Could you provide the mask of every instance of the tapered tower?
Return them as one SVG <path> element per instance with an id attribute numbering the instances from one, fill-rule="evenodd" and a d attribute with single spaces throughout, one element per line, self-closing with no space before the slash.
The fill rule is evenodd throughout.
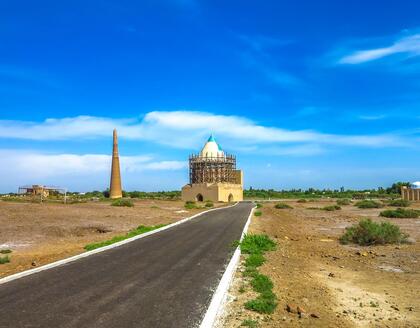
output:
<path id="1" fill-rule="evenodd" d="M 111 169 L 110 192 L 110 198 L 114 199 L 118 198 L 122 198 L 122 190 L 121 181 L 120 168 L 118 148 L 118 145 L 117 132 L 115 128 L 113 131 L 113 144 L 112 165 Z"/>

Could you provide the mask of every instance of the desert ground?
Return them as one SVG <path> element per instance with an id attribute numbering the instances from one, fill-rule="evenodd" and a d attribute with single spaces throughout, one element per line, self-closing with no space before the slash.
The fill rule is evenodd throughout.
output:
<path id="1" fill-rule="evenodd" d="M 134 200 L 134 207 L 119 207 L 111 206 L 109 201 L 100 201 L 75 204 L 45 203 L 41 204 L 26 202 L 20 202 L 0 201 L 0 250 L 10 249 L 13 253 L 7 254 L 10 258 L 10 263 L 0 264 L 0 277 L 2 277 L 84 252 L 83 247 L 89 243 L 107 240 L 114 236 L 123 234 L 140 225 L 151 226 L 161 224 L 169 224 L 198 213 L 206 209 L 185 209 L 183 201 L 147 200 Z M 223 204 L 215 204 L 215 206 L 223 206 Z"/>
<path id="2" fill-rule="evenodd" d="M 359 209 L 352 205 L 342 206 L 341 210 L 330 212 L 312 208 L 333 204 L 333 200 L 322 200 L 300 204 L 295 200 L 286 202 L 294 209 L 274 209 L 274 203 L 263 203 L 262 216 L 253 218 L 248 233 L 265 233 L 277 242 L 277 249 L 266 254 L 266 263 L 260 268 L 260 272 L 270 277 L 274 284 L 274 291 L 278 299 L 278 306 L 272 315 L 264 315 L 244 309 L 244 303 L 255 296 L 248 279 L 242 276 L 243 262 L 239 266 L 229 292 L 227 306 L 218 326 L 229 328 L 245 326 L 254 327 L 420 327 L 420 219 L 387 219 L 377 217 L 382 209 Z M 355 245 L 340 245 L 338 238 L 347 226 L 358 222 L 360 218 L 370 218 L 375 221 L 388 220 L 400 226 L 402 231 L 410 235 L 410 244 L 362 247 Z M 287 312 L 287 304 L 291 309 L 302 308 L 301 319 L 295 311 Z M 420 209 L 420 203 L 411 206 Z"/>

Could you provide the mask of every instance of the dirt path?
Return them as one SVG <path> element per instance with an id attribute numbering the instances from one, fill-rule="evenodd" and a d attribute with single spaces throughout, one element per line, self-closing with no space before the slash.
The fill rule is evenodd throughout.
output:
<path id="1" fill-rule="evenodd" d="M 240 327 L 245 319 L 255 320 L 260 327 L 420 327 L 420 250 L 419 243 L 396 246 L 361 247 L 340 245 L 337 240 L 347 225 L 357 222 L 359 217 L 369 217 L 378 221 L 378 210 L 360 210 L 353 206 L 344 206 L 342 210 L 334 212 L 306 209 L 310 207 L 321 207 L 327 204 L 322 202 L 301 204 L 294 202 L 287 202 L 295 208 L 291 210 L 281 210 L 273 208 L 273 204 L 264 204 L 262 217 L 253 217 L 250 233 L 265 233 L 277 241 L 278 249 L 267 254 L 267 261 L 261 269 L 262 273 L 270 276 L 274 283 L 274 290 L 280 302 L 273 315 L 261 315 L 244 309 L 243 304 L 253 296 L 251 288 L 240 272 L 237 272 L 231 291 L 231 301 L 228 305 L 221 327 Z M 400 225 L 402 230 L 409 233 L 412 238 L 420 240 L 420 219 L 400 219 L 391 221 Z M 286 312 L 286 304 L 304 309 L 304 316 L 300 319 L 298 314 Z M 310 317 L 312 313 L 320 318 Z"/>

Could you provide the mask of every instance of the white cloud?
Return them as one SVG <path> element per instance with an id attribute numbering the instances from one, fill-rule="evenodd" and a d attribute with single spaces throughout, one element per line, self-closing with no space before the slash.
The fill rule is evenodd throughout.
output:
<path id="1" fill-rule="evenodd" d="M 389 46 L 379 48 L 375 48 L 364 50 L 360 50 L 354 51 L 350 54 L 343 57 L 337 62 L 340 64 L 359 64 L 376 60 L 389 56 L 396 54 L 403 54 L 408 57 L 413 56 L 420 56 L 420 34 L 415 34 L 410 36 L 401 38 Z"/>
<path id="2" fill-rule="evenodd" d="M 147 163 L 146 164 L 143 169 L 158 170 L 174 170 L 185 169 L 188 167 L 187 162 L 179 161 L 163 161 L 159 162 Z"/>
<path id="3" fill-rule="evenodd" d="M 34 140 L 78 140 L 96 138 L 110 138 L 112 129 L 117 128 L 120 137 L 133 140 L 145 140 L 175 148 L 194 149 L 201 146 L 203 140 L 210 132 L 222 137 L 226 145 L 233 149 L 247 147 L 251 145 L 296 143 L 301 144 L 313 143 L 335 145 L 380 147 L 389 146 L 402 146 L 406 144 L 399 136 L 391 135 L 350 135 L 328 134 L 310 130 L 291 130 L 261 125 L 244 117 L 237 116 L 217 115 L 210 113 L 194 111 L 154 111 L 146 114 L 143 119 L 116 119 L 100 117 L 85 116 L 57 119 L 48 119 L 43 122 L 12 121 L 0 120 L 0 138 L 8 138 Z"/>
<path id="4" fill-rule="evenodd" d="M 2 177 L 12 176 L 19 179 L 29 179 L 34 180 L 62 176 L 71 177 L 77 177 L 107 174 L 109 174 L 111 165 L 111 156 L 99 154 L 86 154 L 82 155 L 74 154 L 47 154 L 38 152 L 30 151 L 0 149 L 0 167 L 2 167 Z M 154 161 L 152 157 L 148 156 L 120 156 L 121 172 L 137 172 L 149 170 L 179 170 L 187 167 L 187 163 L 183 161 Z"/>

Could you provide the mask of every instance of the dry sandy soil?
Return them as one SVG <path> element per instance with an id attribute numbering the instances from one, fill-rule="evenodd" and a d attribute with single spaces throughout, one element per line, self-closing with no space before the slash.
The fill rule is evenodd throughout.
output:
<path id="1" fill-rule="evenodd" d="M 244 309 L 244 303 L 255 296 L 248 281 L 242 277 L 243 264 L 239 267 L 229 292 L 229 302 L 219 326 L 228 328 L 239 327 L 245 319 L 255 320 L 259 327 L 420 327 L 420 219 L 386 219 L 378 217 L 380 210 L 376 209 L 361 210 L 352 205 L 342 206 L 342 210 L 331 212 L 307 209 L 309 207 L 322 207 L 332 202 L 327 200 L 301 204 L 294 201 L 287 201 L 294 209 L 275 209 L 273 203 L 264 203 L 262 217 L 253 217 L 249 233 L 266 233 L 278 243 L 277 249 L 266 254 L 267 262 L 260 268 L 260 272 L 269 276 L 274 281 L 274 291 L 278 298 L 278 307 L 272 315 L 263 315 Z M 340 245 L 338 238 L 347 226 L 357 222 L 361 217 L 369 217 L 376 221 L 389 220 L 399 225 L 402 231 L 409 233 L 414 244 L 363 247 L 355 245 Z M 299 318 L 298 314 L 286 311 L 287 303 L 293 307 L 300 306 L 304 311 L 303 317 Z M 420 209 L 420 203 L 413 206 Z M 314 313 L 318 318 L 310 317 Z"/>
<path id="2" fill-rule="evenodd" d="M 10 263 L 0 265 L 0 277 L 2 277 L 83 252 L 86 244 L 109 239 L 116 235 L 123 234 L 140 225 L 150 226 L 160 224 L 169 224 L 204 210 L 185 210 L 183 201 L 143 200 L 137 200 L 132 208 L 111 206 L 109 202 L 92 202 L 66 205 L 62 204 L 46 203 L 40 204 L 0 201 L 0 249 L 11 249 Z M 222 204 L 215 204 L 216 207 Z"/>

